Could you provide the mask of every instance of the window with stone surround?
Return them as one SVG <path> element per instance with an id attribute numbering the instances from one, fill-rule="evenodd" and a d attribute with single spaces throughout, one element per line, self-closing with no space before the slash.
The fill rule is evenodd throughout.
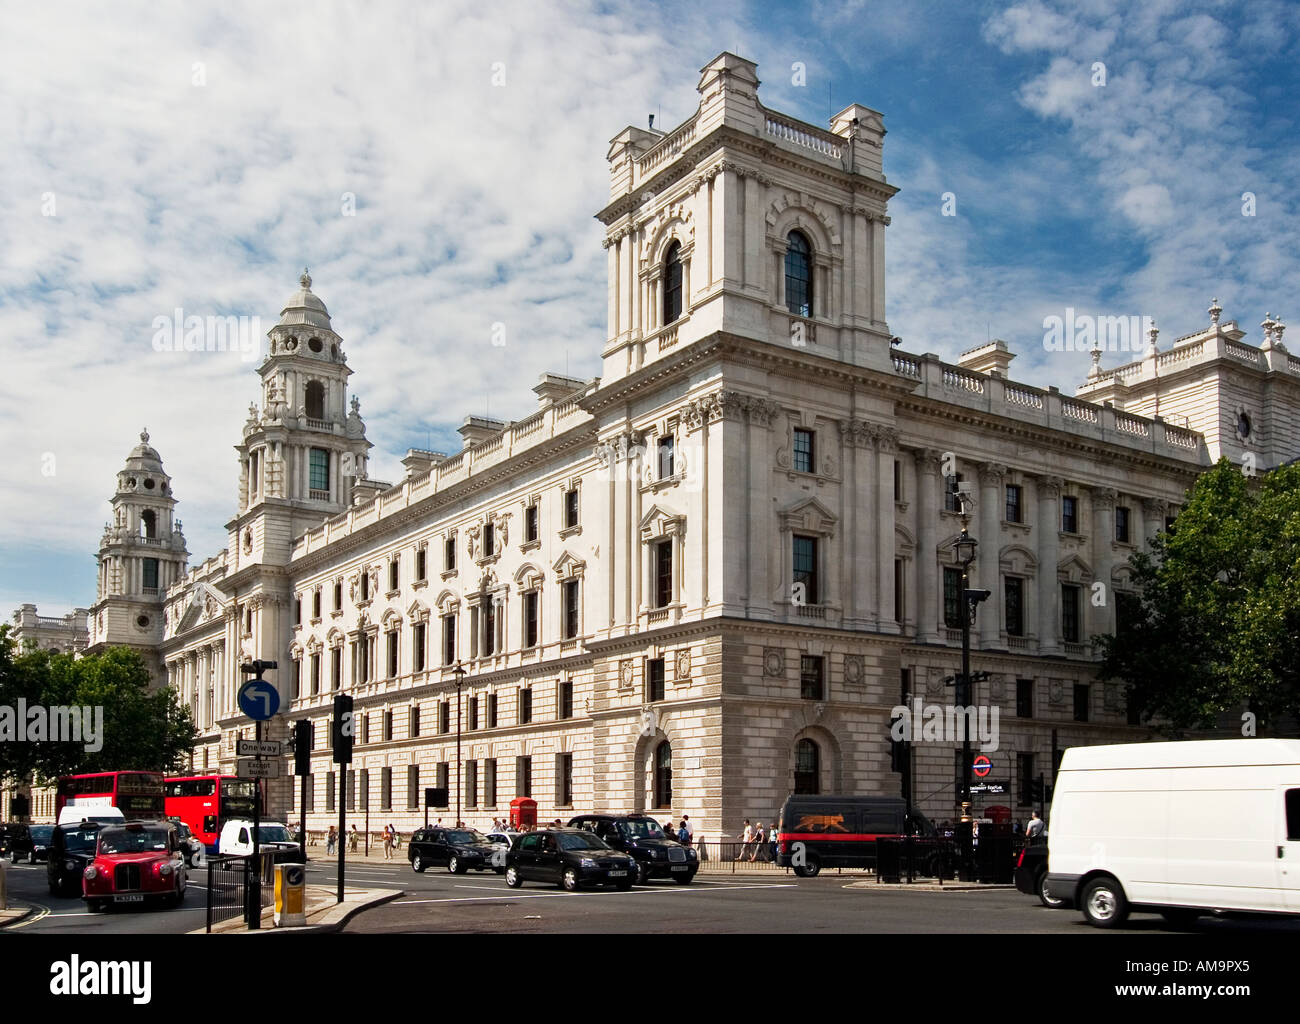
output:
<path id="1" fill-rule="evenodd" d="M 681 316 L 683 307 L 683 268 L 680 256 L 680 244 L 674 241 L 669 247 L 665 255 L 663 270 L 663 316 L 662 322 L 665 327 L 674 322 Z"/>
<path id="2" fill-rule="evenodd" d="M 786 306 L 788 311 L 798 316 L 809 317 L 813 316 L 813 268 L 812 249 L 806 236 L 798 231 L 791 231 L 787 236 L 787 246 L 784 265 Z"/>

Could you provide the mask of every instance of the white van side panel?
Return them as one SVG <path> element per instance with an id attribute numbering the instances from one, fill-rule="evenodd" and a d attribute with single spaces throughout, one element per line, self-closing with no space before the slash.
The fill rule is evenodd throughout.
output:
<path id="1" fill-rule="evenodd" d="M 1165 883 L 1167 794 L 1143 788 L 1135 790 L 1132 772 L 1086 771 L 1059 774 L 1049 826 L 1049 871 L 1080 876 L 1101 868 L 1117 877 L 1132 902 L 1165 900 Z"/>

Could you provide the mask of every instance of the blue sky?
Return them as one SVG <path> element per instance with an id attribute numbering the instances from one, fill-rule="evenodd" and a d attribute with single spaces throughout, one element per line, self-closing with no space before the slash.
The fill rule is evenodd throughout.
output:
<path id="1" fill-rule="evenodd" d="M 219 551 L 236 496 L 235 440 L 257 388 L 254 365 L 228 353 L 156 353 L 151 344 L 153 318 L 173 312 L 259 316 L 269 329 L 305 263 L 343 338 L 374 451 L 372 476 L 397 481 L 406 447 L 458 448 L 455 426 L 470 412 L 515 419 L 534 407 L 531 385 L 545 369 L 595 377 L 605 328 L 605 259 L 594 214 L 608 199 L 606 144 L 625 124 L 673 126 L 694 112 L 699 68 L 724 49 L 757 61 L 765 105 L 824 126 L 829 112 L 858 101 L 885 113 L 885 174 L 898 186 L 887 243 L 887 319 L 908 349 L 951 356 L 993 335 L 1013 347 L 1013 377 L 1071 392 L 1086 372 L 1087 355 L 1044 351 L 1043 318 L 1066 310 L 1155 317 L 1164 344 L 1203 325 L 1213 295 L 1257 345 L 1265 311 L 1289 320 L 1300 258 L 1297 36 L 1300 8 L 1288 3 L 936 3 L 662 4 L 569 2 L 484 5 L 450 0 L 435 5 L 373 4 L 58 5 L 10 10 L 0 59 L 0 433 L 8 456 L 0 465 L 0 612 L 32 600 L 48 615 L 94 600 L 94 555 L 119 465 L 146 425 L 172 477 L 194 562 Z M 505 349 L 489 344 L 494 322 L 507 325 Z M 940 212 L 945 192 L 956 197 L 956 217 Z M 355 196 L 356 216 L 343 216 L 343 194 Z M 1255 195 L 1254 216 L 1242 216 L 1244 192 Z M 795 62 L 805 65 L 806 85 L 793 84 Z M 504 65 L 505 85 L 492 85 L 493 65 Z"/>

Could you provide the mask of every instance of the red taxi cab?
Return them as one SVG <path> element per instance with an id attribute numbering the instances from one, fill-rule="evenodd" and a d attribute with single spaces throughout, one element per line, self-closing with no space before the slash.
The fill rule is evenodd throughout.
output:
<path id="1" fill-rule="evenodd" d="M 144 903 L 152 900 L 176 907 L 183 900 L 187 882 L 184 855 L 178 831 L 172 823 L 165 821 L 129 822 L 119 826 L 108 826 L 100 829 L 93 861 L 83 872 L 83 896 L 90 911 L 106 908 L 110 904 Z"/>

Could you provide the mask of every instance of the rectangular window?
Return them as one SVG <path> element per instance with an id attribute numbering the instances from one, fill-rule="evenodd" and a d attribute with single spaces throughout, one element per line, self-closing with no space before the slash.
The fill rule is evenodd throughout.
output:
<path id="1" fill-rule="evenodd" d="M 1068 643 L 1078 643 L 1080 635 L 1080 587 L 1066 584 L 1061 586 L 1062 640 Z"/>
<path id="2" fill-rule="evenodd" d="M 302 602 L 301 597 L 295 597 L 293 611 L 293 625 L 297 626 L 301 624 L 302 608 Z"/>
<path id="3" fill-rule="evenodd" d="M 419 737 L 420 733 L 421 713 L 419 704 L 412 704 L 409 709 L 409 735 L 412 737 Z"/>
<path id="4" fill-rule="evenodd" d="M 1010 523 L 1022 523 L 1022 491 L 1020 485 L 1007 484 L 1005 490 L 1005 520 Z"/>
<path id="5" fill-rule="evenodd" d="M 307 782 L 306 789 L 306 803 L 305 810 L 309 813 L 313 813 L 315 809 L 315 778 L 314 774 L 309 774 L 305 777 Z"/>
<path id="6" fill-rule="evenodd" d="M 561 719 L 568 719 L 573 717 L 573 697 L 574 685 L 572 680 L 562 680 L 558 685 L 558 704 L 557 717 Z"/>
<path id="7" fill-rule="evenodd" d="M 1017 753 L 1017 766 L 1019 801 L 1020 806 L 1033 807 L 1034 803 L 1032 792 L 1033 784 L 1036 780 L 1034 768 L 1034 753 Z"/>
<path id="8" fill-rule="evenodd" d="M 483 530 L 483 553 L 485 557 L 492 556 L 495 552 L 495 531 L 493 523 L 485 523 Z"/>
<path id="9" fill-rule="evenodd" d="M 578 490 L 574 488 L 565 492 L 564 499 L 564 528 L 577 527 L 579 520 L 579 501 Z"/>
<path id="10" fill-rule="evenodd" d="M 336 774 L 333 770 L 326 773 L 326 794 L 325 808 L 328 813 L 336 810 L 336 797 L 337 789 Z"/>
<path id="11" fill-rule="evenodd" d="M 311 695 L 318 695 L 320 691 L 321 667 L 320 652 L 313 652 L 310 657 Z"/>
<path id="12" fill-rule="evenodd" d="M 525 797 L 531 797 L 532 767 L 532 758 L 528 756 L 516 757 L 516 791 L 518 796 Z"/>
<path id="13" fill-rule="evenodd" d="M 519 720 L 520 724 L 526 724 L 532 722 L 532 692 L 531 688 L 522 688 L 519 692 Z"/>
<path id="14" fill-rule="evenodd" d="M 413 671 L 417 672 L 424 671 L 426 664 L 426 622 L 416 622 L 412 628 L 413 640 L 412 647 Z"/>
<path id="15" fill-rule="evenodd" d="M 490 808 L 496 806 L 497 770 L 497 764 L 496 759 L 485 759 L 484 764 L 484 801 L 486 806 Z"/>
<path id="16" fill-rule="evenodd" d="M 1033 701 L 1034 679 L 1016 679 L 1016 716 L 1024 718 L 1032 718 L 1034 714 Z"/>
<path id="17" fill-rule="evenodd" d="M 1075 683 L 1073 689 L 1074 718 L 1075 722 L 1089 722 L 1090 686 L 1087 684 Z"/>
<path id="18" fill-rule="evenodd" d="M 449 666 L 454 664 L 456 660 L 456 615 L 447 615 L 442 618 L 443 646 L 443 664 Z"/>
<path id="19" fill-rule="evenodd" d="M 311 448 L 309 459 L 309 489 L 316 493 L 310 494 L 311 498 L 328 500 L 330 487 L 330 454 L 328 450 L 317 448 Z"/>
<path id="20" fill-rule="evenodd" d="M 820 602 L 818 571 L 818 538 L 796 535 L 793 538 L 793 582 L 796 586 L 795 595 L 795 603 L 814 605 Z M 798 595 L 802 597 L 802 601 L 797 600 Z"/>
<path id="21" fill-rule="evenodd" d="M 370 744 L 370 726 L 371 714 L 366 714 L 362 716 L 362 736 L 360 740 L 361 744 Z"/>
<path id="22" fill-rule="evenodd" d="M 793 467 L 796 472 L 813 473 L 815 465 L 815 442 L 814 431 L 796 428 L 793 432 Z"/>
<path id="23" fill-rule="evenodd" d="M 495 654 L 496 646 L 496 633 L 497 607 L 495 601 L 489 600 L 483 605 L 482 614 L 482 629 L 483 633 L 481 648 L 485 656 Z"/>
<path id="24" fill-rule="evenodd" d="M 647 663 L 647 692 L 646 699 L 650 702 L 661 701 L 665 699 L 665 659 L 650 659 Z"/>
<path id="25" fill-rule="evenodd" d="M 573 753 L 559 753 L 557 757 L 557 784 L 556 788 L 558 805 L 566 807 L 572 806 L 573 800 L 572 772 L 573 766 Z"/>
<path id="26" fill-rule="evenodd" d="M 446 734 L 450 732 L 450 702 L 445 700 L 439 703 L 439 733 Z"/>
<path id="27" fill-rule="evenodd" d="M 902 466 L 900 460 L 896 459 L 893 462 L 893 484 L 894 500 L 900 503 L 903 499 L 902 472 Z"/>
<path id="28" fill-rule="evenodd" d="M 943 609 L 945 626 L 954 629 L 960 629 L 962 625 L 963 586 L 961 569 L 945 567 L 943 571 Z"/>
<path id="29" fill-rule="evenodd" d="M 1005 613 L 1006 631 L 1009 636 L 1019 637 L 1024 635 L 1023 579 L 1016 577 L 1006 577 L 1004 581 L 1005 595 Z"/>
<path id="30" fill-rule="evenodd" d="M 348 769 L 346 775 L 346 809 L 354 812 L 357 808 L 357 774 L 356 770 Z M 367 776 L 365 770 L 362 770 L 363 781 Z"/>
<path id="31" fill-rule="evenodd" d="M 419 788 L 419 765 L 413 764 L 407 766 L 407 794 L 406 805 L 408 810 L 418 809 L 420 800 Z"/>
<path id="32" fill-rule="evenodd" d="M 478 807 L 478 761 L 469 759 L 465 764 L 465 799 L 467 807 L 474 808 Z"/>
<path id="33" fill-rule="evenodd" d="M 427 577 L 427 548 L 422 546 L 416 549 L 415 558 L 415 577 L 417 581 L 424 581 Z"/>
<path id="34" fill-rule="evenodd" d="M 670 539 L 657 542 L 654 546 L 654 608 L 665 608 L 672 602 L 673 595 L 672 580 L 673 571 L 672 560 L 672 546 L 674 542 Z"/>
<path id="35" fill-rule="evenodd" d="M 538 631 L 539 619 L 538 610 L 539 594 L 535 591 L 523 594 L 523 647 L 527 649 L 537 646 L 539 638 Z"/>
<path id="36" fill-rule="evenodd" d="M 436 788 L 449 792 L 449 778 L 450 774 L 449 769 L 449 762 L 439 762 L 436 767 Z M 450 793 L 449 800 L 439 806 L 446 807 L 450 805 Z"/>
<path id="37" fill-rule="evenodd" d="M 392 808 L 392 771 L 391 767 L 386 766 L 382 768 L 381 777 L 381 809 L 388 810 Z"/>
<path id="38" fill-rule="evenodd" d="M 368 571 L 362 571 L 360 579 L 360 596 L 363 601 L 370 599 L 369 586 L 370 575 Z"/>
<path id="39" fill-rule="evenodd" d="M 671 435 L 658 438 L 658 479 L 670 479 L 674 474 L 674 439 Z"/>
<path id="40" fill-rule="evenodd" d="M 156 591 L 158 587 L 159 571 L 159 560 L 155 558 L 143 558 L 143 586 L 146 591 Z"/>
<path id="41" fill-rule="evenodd" d="M 393 740 L 393 710 L 384 710 L 383 717 L 383 740 L 387 742 Z"/>
<path id="42" fill-rule="evenodd" d="M 336 581 L 333 588 L 333 611 L 339 611 L 342 609 L 343 593 L 343 588 L 342 581 Z"/>
<path id="43" fill-rule="evenodd" d="M 1130 509 L 1127 507 L 1117 506 L 1115 510 L 1115 540 L 1120 543 L 1130 543 Z"/>
<path id="44" fill-rule="evenodd" d="M 388 589 L 390 592 L 397 591 L 399 587 L 399 565 L 398 561 L 395 557 L 389 564 L 388 569 Z"/>
<path id="45" fill-rule="evenodd" d="M 313 612 L 312 610 L 313 619 L 319 620 L 321 617 L 321 612 L 322 598 L 320 589 L 318 587 L 313 594 Z"/>
<path id="46" fill-rule="evenodd" d="M 1070 534 L 1078 534 L 1077 498 L 1073 496 L 1063 496 L 1061 511 L 1061 531 Z"/>
<path id="47" fill-rule="evenodd" d="M 530 505 L 525 510 L 525 535 L 524 539 L 526 543 L 536 542 L 539 538 L 539 511 L 537 505 Z"/>
<path id="48" fill-rule="evenodd" d="M 473 696 L 468 699 L 468 708 L 469 730 L 477 730 L 478 726 L 478 696 Z"/>
<path id="49" fill-rule="evenodd" d="M 579 582 L 575 580 L 567 580 L 562 585 L 563 611 L 563 629 L 562 638 L 566 640 L 577 638 L 579 630 Z"/>
<path id="50" fill-rule="evenodd" d="M 331 651 L 331 689 L 338 690 L 341 685 L 341 673 L 342 651 L 341 647 L 334 647 Z"/>
<path id="51" fill-rule="evenodd" d="M 444 562 L 446 571 L 451 571 L 456 569 L 456 536 L 453 534 L 445 540 L 444 547 Z"/>
<path id="52" fill-rule="evenodd" d="M 391 679 L 398 676 L 398 632 L 394 630 L 387 633 L 387 677 Z"/>
<path id="53" fill-rule="evenodd" d="M 894 621 L 903 624 L 905 617 L 904 570 L 904 561 L 900 559 L 894 559 Z"/>
<path id="54" fill-rule="evenodd" d="M 486 728 L 493 729 L 497 727 L 498 721 L 498 699 L 496 693 L 489 693 L 486 698 Z"/>
<path id="55" fill-rule="evenodd" d="M 370 645 L 369 638 L 363 635 L 353 644 L 353 674 L 354 682 L 364 683 L 369 681 L 369 651 Z"/>
<path id="56" fill-rule="evenodd" d="M 821 701 L 825 699 L 824 676 L 824 659 L 819 656 L 812 656 L 802 655 L 800 668 L 801 694 L 801 699 Z"/>

